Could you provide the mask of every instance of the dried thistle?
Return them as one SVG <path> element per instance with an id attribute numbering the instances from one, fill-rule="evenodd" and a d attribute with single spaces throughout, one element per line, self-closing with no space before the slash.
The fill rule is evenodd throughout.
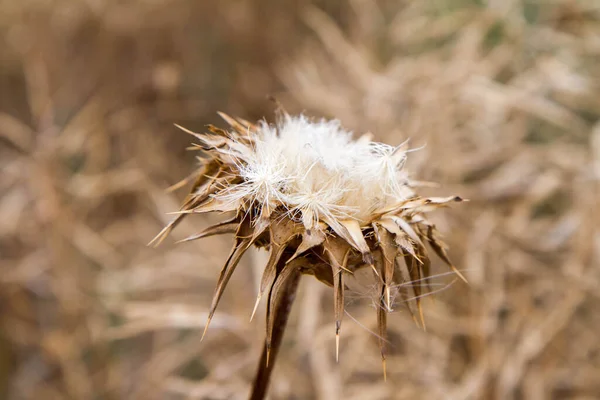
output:
<path id="1" fill-rule="evenodd" d="M 353 141 L 350 133 L 341 128 L 338 121 L 313 121 L 303 116 L 291 116 L 282 111 L 275 126 L 262 122 L 257 125 L 220 114 L 231 127 L 230 131 L 208 125 L 209 133 L 199 134 L 180 127 L 199 141 L 191 148 L 200 152 L 201 169 L 173 187 L 180 187 L 195 178 L 192 189 L 174 220 L 165 227 L 151 243 L 158 245 L 187 214 L 217 211 L 234 213 L 233 217 L 184 240 L 189 241 L 220 234 L 235 233 L 235 243 L 219 276 L 203 338 L 226 286 L 244 252 L 253 245 L 268 248 L 270 255 L 262 276 L 253 316 L 263 296 L 267 294 L 267 324 L 263 361 L 267 373 L 260 369 L 252 398 L 262 398 L 272 365 L 269 361 L 278 348 L 299 276 L 303 274 L 312 275 L 334 289 L 336 359 L 339 352 L 339 337 L 344 308 L 345 277 L 361 268 L 370 268 L 376 278 L 380 304 L 377 310 L 379 342 L 385 375 L 386 343 L 386 314 L 392 310 L 392 289 L 403 282 L 404 270 L 412 281 L 426 281 L 430 275 L 430 259 L 425 243 L 461 278 L 465 279 L 450 261 L 433 225 L 425 218 L 428 212 L 452 202 L 462 201 L 461 197 L 423 198 L 416 194 L 404 166 L 408 152 L 406 142 L 396 147 L 372 141 L 369 133 Z M 424 326 L 420 298 L 423 294 L 421 285 L 413 285 L 420 322 Z"/>

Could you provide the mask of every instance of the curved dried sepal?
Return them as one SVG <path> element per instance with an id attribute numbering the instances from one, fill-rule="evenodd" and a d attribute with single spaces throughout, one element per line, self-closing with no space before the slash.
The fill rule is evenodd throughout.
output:
<path id="1" fill-rule="evenodd" d="M 245 129 L 250 131 L 254 132 L 258 129 L 256 125 L 240 117 L 237 117 L 236 119 L 239 123 L 243 125 Z"/>
<path id="2" fill-rule="evenodd" d="M 382 226 L 375 223 L 373 226 L 377 236 L 378 244 L 382 254 L 383 264 L 381 269 L 382 279 L 384 284 L 385 300 L 384 302 L 387 310 L 391 312 L 392 311 L 391 288 L 393 284 L 393 280 L 395 265 L 395 261 L 398 250 L 391 233 Z"/>
<path id="3" fill-rule="evenodd" d="M 227 145 L 230 139 L 222 137 L 219 135 L 211 137 L 211 136 L 203 134 L 199 134 L 192 131 L 177 124 L 173 124 L 178 128 L 183 131 L 193 136 L 200 141 L 200 144 L 193 144 L 193 147 L 203 151 L 217 150 Z"/>
<path id="4" fill-rule="evenodd" d="M 417 257 L 415 257 L 415 260 L 420 263 L 422 281 L 418 283 L 419 285 L 423 284 L 426 289 L 427 294 L 432 292 L 431 283 L 430 276 L 431 278 L 431 260 L 426 253 L 425 248 L 417 246 Z"/>
<path id="5" fill-rule="evenodd" d="M 212 162 L 204 165 L 195 181 L 190 194 L 186 197 L 178 215 L 167 224 L 148 244 L 148 246 L 157 247 L 183 219 L 189 211 L 207 199 L 212 192 L 213 184 L 220 172 L 218 164 Z M 195 193 L 203 188 L 202 192 L 198 194 Z M 212 174 L 216 174 L 216 176 L 211 176 Z"/>
<path id="6" fill-rule="evenodd" d="M 347 258 L 352 248 L 348 242 L 341 238 L 336 236 L 327 237 L 323 244 L 323 249 L 328 261 L 332 268 L 333 273 L 335 274 L 335 270 L 339 268 L 343 269 L 347 272 L 352 273 L 348 268 L 344 260 L 347 262 Z"/>
<path id="7" fill-rule="evenodd" d="M 404 234 L 401 230 L 397 223 L 389 216 L 385 216 L 375 221 L 376 224 L 380 225 L 391 233 L 392 233 L 396 236 L 403 236 Z"/>
<path id="8" fill-rule="evenodd" d="M 404 262 L 399 260 L 400 258 L 404 259 L 404 255 L 400 254 L 402 255 L 397 256 L 395 261 L 394 278 L 394 282 L 399 283 L 398 291 L 402 299 L 404 305 L 411 315 L 411 317 L 417 326 L 419 325 L 419 321 L 416 318 L 412 308 L 411 309 L 410 303 L 409 292 L 410 280 L 408 277 L 408 272 L 404 273 L 403 269 L 400 263 L 404 264 Z M 403 285 L 403 283 L 408 283 L 408 285 Z"/>
<path id="9" fill-rule="evenodd" d="M 262 275 L 259 291 L 257 298 L 251 317 L 252 320 L 265 290 L 273 284 L 277 274 L 277 267 L 283 253 L 290 241 L 296 237 L 298 233 L 298 228 L 296 223 L 288 219 L 278 220 L 278 218 L 272 218 L 269 232 L 270 240 L 270 253 L 269 258 Z"/>
<path id="10" fill-rule="evenodd" d="M 203 203 L 195 207 L 188 212 L 191 213 L 205 213 L 218 211 L 219 212 L 228 212 L 237 211 L 241 204 L 241 200 L 231 200 L 227 201 L 223 199 L 214 197 L 210 197 Z"/>
<path id="11" fill-rule="evenodd" d="M 203 142 L 204 142 L 205 135 L 194 132 L 180 125 L 175 123 L 174 126 L 186 133 L 191 135 L 195 137 L 199 140 Z"/>
<path id="12" fill-rule="evenodd" d="M 186 197 L 180 210 L 188 210 L 192 209 L 206 201 L 212 193 L 213 194 L 216 190 L 216 185 L 223 171 L 217 162 L 210 162 L 205 164 L 202 170 L 193 185 L 189 193 Z"/>
<path id="13" fill-rule="evenodd" d="M 211 124 L 206 125 L 206 127 L 210 132 L 218 136 L 229 139 L 231 136 L 226 130 L 219 128 Z"/>
<path id="14" fill-rule="evenodd" d="M 363 257 L 363 261 L 367 264 L 372 265 L 373 263 L 373 257 L 371 253 L 370 249 L 363 235 L 359 222 L 355 220 L 345 220 L 340 223 L 346 228 L 349 233 L 353 241 L 349 243 L 354 245 L 355 248 L 360 251 Z"/>
<path id="15" fill-rule="evenodd" d="M 238 132 L 241 133 L 245 133 L 248 129 L 249 128 L 245 127 L 236 120 L 228 115 L 222 112 L 218 112 L 218 115 L 224 120 L 233 128 Z"/>
<path id="16" fill-rule="evenodd" d="M 401 201 L 397 203 L 374 212 L 374 215 L 378 216 L 403 214 L 404 212 L 417 213 L 417 212 L 422 213 L 431 211 L 437 208 L 445 206 L 449 203 L 456 202 L 469 201 L 458 196 L 425 198 L 416 196 L 409 199 Z"/>
<path id="17" fill-rule="evenodd" d="M 342 238 L 350 245 L 360 252 L 362 254 L 364 262 L 369 265 L 373 265 L 373 257 L 364 237 L 358 221 L 354 220 L 335 221 L 327 218 L 324 218 L 325 223 L 337 234 Z"/>
<path id="18" fill-rule="evenodd" d="M 302 236 L 302 240 L 295 252 L 292 256 L 288 261 L 288 263 L 306 251 L 323 243 L 325 239 L 325 234 L 323 230 L 317 229 L 313 229 L 311 230 L 305 230 Z"/>
<path id="19" fill-rule="evenodd" d="M 261 215 L 261 217 L 257 218 L 255 222 L 254 223 L 254 234 L 253 232 L 254 237 L 258 237 L 258 236 L 263 234 L 269 227 L 271 221 L 270 220 L 266 215 Z"/>
<path id="20" fill-rule="evenodd" d="M 147 244 L 147 246 L 158 247 L 170 233 L 181 221 L 185 216 L 187 214 L 180 214 L 175 217 Z"/>
<path id="21" fill-rule="evenodd" d="M 387 350 L 387 310 L 385 309 L 385 305 L 383 301 L 384 293 L 384 286 L 381 282 L 380 287 L 380 303 L 377 309 L 378 340 L 379 344 L 382 361 L 382 365 L 384 377 L 384 380 L 387 380 L 386 362 Z"/>
<path id="22" fill-rule="evenodd" d="M 428 200 L 428 204 L 436 204 L 441 205 L 453 202 L 466 202 L 470 200 L 454 195 L 456 196 L 438 197 L 431 197 L 426 200 Z"/>
<path id="23" fill-rule="evenodd" d="M 416 259 L 409 255 L 404 255 L 405 264 L 409 274 L 412 284 L 413 290 L 415 297 L 415 301 L 419 315 L 420 320 L 423 330 L 426 330 L 424 318 L 421 301 L 421 271 L 419 263 Z"/>
<path id="24" fill-rule="evenodd" d="M 461 272 L 456 268 L 450 260 L 448 256 L 444 247 L 443 243 L 436 238 L 434 228 L 431 224 L 427 228 L 427 238 L 429 243 L 438 256 L 449 266 L 452 271 L 456 274 L 466 283 L 468 283 L 467 279 L 463 276 Z"/>
<path id="25" fill-rule="evenodd" d="M 402 218 L 396 216 L 392 216 L 390 218 L 416 243 L 417 244 L 421 246 L 425 246 L 424 245 L 420 237 L 417 233 L 407 221 Z"/>
<path id="26" fill-rule="evenodd" d="M 210 323 L 227 284 L 239 262 L 242 256 L 252 243 L 252 230 L 250 222 L 248 218 L 245 218 L 240 224 L 236 233 L 235 243 L 224 266 L 221 271 L 213 297 L 208 318 L 201 340 L 203 339 L 208 329 Z"/>
<path id="27" fill-rule="evenodd" d="M 325 254 L 327 255 L 332 270 L 334 291 L 334 307 L 336 334 L 336 360 L 338 360 L 339 354 L 339 335 L 344 312 L 344 271 L 350 272 L 347 267 L 349 256 L 352 249 L 348 243 L 342 239 L 337 237 L 331 237 L 326 240 L 323 246 Z"/>
<path id="28" fill-rule="evenodd" d="M 178 241 L 175 243 L 180 243 L 192 241 L 212 236 L 226 234 L 235 233 L 239 224 L 239 220 L 238 217 L 234 217 L 234 218 L 227 220 L 209 227 L 199 233 Z"/>
<path id="29" fill-rule="evenodd" d="M 415 248 L 419 248 L 420 246 L 411 241 L 409 237 L 403 233 L 395 237 L 395 241 L 398 247 L 403 251 L 420 261 L 421 259 L 415 250 Z"/>

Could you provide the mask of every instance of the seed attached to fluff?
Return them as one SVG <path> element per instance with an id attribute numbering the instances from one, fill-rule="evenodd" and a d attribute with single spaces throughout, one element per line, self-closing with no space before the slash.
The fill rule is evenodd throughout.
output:
<path id="1" fill-rule="evenodd" d="M 353 141 L 350 133 L 342 129 L 338 121 L 312 120 L 304 116 L 291 116 L 283 112 L 274 126 L 263 122 L 256 124 L 220 114 L 232 128 L 226 131 L 210 125 L 207 133 L 199 134 L 180 128 L 194 136 L 199 142 L 192 147 L 201 152 L 201 168 L 188 180 L 195 179 L 192 189 L 174 220 L 159 233 L 152 243 L 157 245 L 188 213 L 233 212 L 233 217 L 184 240 L 188 241 L 219 234 L 235 233 L 234 244 L 220 275 L 209 312 L 207 329 L 228 282 L 245 251 L 252 246 L 268 248 L 270 255 L 265 266 L 253 315 L 261 299 L 267 294 L 267 362 L 273 331 L 274 313 L 286 282 L 299 274 L 310 274 L 334 289 L 336 356 L 339 350 L 339 337 L 344 309 L 345 278 L 360 268 L 370 268 L 376 279 L 380 305 L 377 309 L 381 354 L 385 368 L 386 346 L 386 314 L 392 310 L 392 288 L 404 283 L 405 271 L 411 281 L 424 282 L 430 276 L 430 261 L 425 242 L 454 271 L 464 280 L 450 261 L 432 223 L 425 216 L 428 212 L 453 202 L 463 201 L 460 197 L 422 198 L 415 193 L 404 167 L 408 150 L 405 144 L 395 147 L 371 141 L 368 134 Z M 414 284 L 413 289 L 420 320 L 424 328 L 421 306 L 422 285 Z"/>

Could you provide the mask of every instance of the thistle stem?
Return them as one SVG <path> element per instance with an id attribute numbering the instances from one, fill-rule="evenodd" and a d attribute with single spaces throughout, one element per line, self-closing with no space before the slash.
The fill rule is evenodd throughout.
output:
<path id="1" fill-rule="evenodd" d="M 266 396 L 272 371 L 275 365 L 278 351 L 281 345 L 291 308 L 295 299 L 300 277 L 300 272 L 294 272 L 285 285 L 283 289 L 284 293 L 274 310 L 274 326 L 270 348 L 267 347 L 267 343 L 265 342 L 257 370 L 249 400 L 263 400 Z"/>

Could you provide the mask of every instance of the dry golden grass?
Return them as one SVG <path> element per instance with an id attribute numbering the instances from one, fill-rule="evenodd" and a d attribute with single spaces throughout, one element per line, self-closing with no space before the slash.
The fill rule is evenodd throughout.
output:
<path id="1" fill-rule="evenodd" d="M 471 200 L 467 206 L 436 212 L 436 222 L 451 248 L 451 256 L 470 281 L 470 287 L 439 275 L 435 300 L 424 302 L 428 332 L 422 332 L 402 310 L 389 317 L 388 383 L 382 381 L 372 288 L 360 284 L 349 297 L 339 359 L 336 365 L 331 292 L 314 280 L 304 278 L 271 387 L 272 398 L 371 399 L 590 399 L 600 397 L 600 240 L 598 207 L 600 170 L 600 7 L 591 0 L 434 1 L 412 2 L 379 1 L 315 2 L 237 1 L 24 1 L 0 0 L 0 324 L 0 399 L 245 399 L 262 345 L 264 326 L 260 318 L 248 323 L 265 254 L 247 255 L 233 278 L 203 343 L 200 339 L 217 276 L 231 242 L 216 239 L 152 249 L 145 246 L 168 219 L 164 212 L 175 210 L 185 193 L 165 193 L 165 188 L 193 170 L 194 160 L 183 151 L 190 139 L 171 126 L 174 122 L 199 130 L 221 110 L 253 120 L 272 113 L 265 95 L 274 94 L 290 110 L 339 118 L 348 129 L 373 132 L 378 139 L 397 145 L 410 136 L 412 147 L 426 146 L 410 155 L 409 166 L 416 179 L 441 183 L 430 194 L 456 193 Z M 178 240 L 218 220 L 201 217 L 187 220 L 173 235 Z"/>

